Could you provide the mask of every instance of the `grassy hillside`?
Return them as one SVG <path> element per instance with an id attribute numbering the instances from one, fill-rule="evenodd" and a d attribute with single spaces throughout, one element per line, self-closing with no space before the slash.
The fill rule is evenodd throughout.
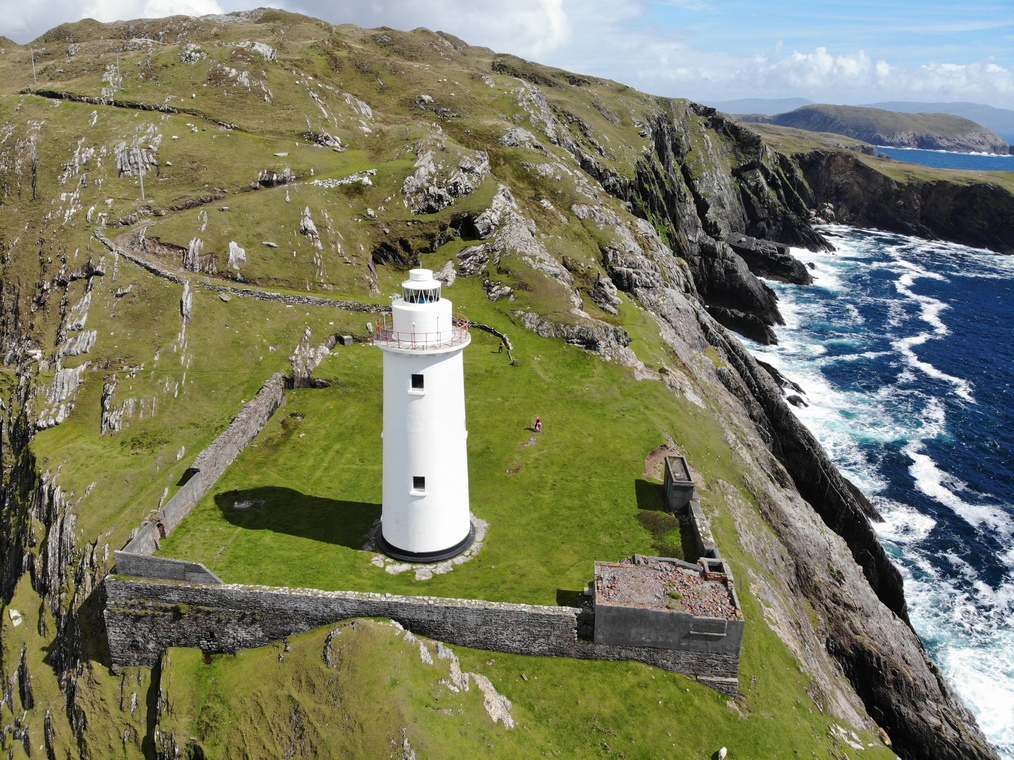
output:
<path id="1" fill-rule="evenodd" d="M 706 757 L 724 745 L 739 757 L 890 757 L 881 732 L 824 646 L 824 619 L 807 592 L 863 582 L 846 546 L 807 509 L 778 459 L 748 382 L 732 363 L 731 337 L 708 316 L 694 280 L 706 252 L 721 275 L 750 273 L 715 236 L 748 223 L 743 197 L 766 202 L 772 220 L 800 201 L 769 189 L 787 187 L 786 170 L 758 139 L 684 100 L 661 101 L 621 85 L 502 56 L 438 32 L 338 27 L 281 10 L 225 16 L 62 25 L 35 42 L 37 83 L 27 48 L 10 45 L 0 57 L 0 330 L 4 359 L 2 578 L 6 605 L 0 627 L 2 749 L 12 757 L 306 757 L 331 755 L 453 757 L 482 751 L 496 757 Z M 133 530 L 177 490 L 184 471 L 272 373 L 286 370 L 301 340 L 317 347 L 335 334 L 356 336 L 356 345 L 331 350 L 314 375 L 329 387 L 293 390 L 286 405 L 162 548 L 165 555 L 203 561 L 227 581 L 566 604 L 589 582 L 593 561 L 683 550 L 679 523 L 660 512 L 660 473 L 645 461 L 662 444 L 687 454 L 717 541 L 734 568 L 747 622 L 737 699 L 729 699 L 675 675 L 628 663 L 595 663 L 461 651 L 461 665 L 513 702 L 513 729 L 493 722 L 479 693 L 454 684 L 454 663 L 389 626 L 367 623 L 314 632 L 236 656 L 206 658 L 196 651 L 170 650 L 159 668 L 110 669 L 101 622 L 101 581 Z M 465 355 L 472 509 L 490 528 L 478 557 L 430 580 L 385 572 L 361 546 L 380 505 L 380 351 L 365 344 L 377 317 L 342 306 L 386 304 L 413 265 L 457 273 L 446 294 L 467 317 L 509 334 L 516 364 L 496 352 L 498 340 L 477 330 Z M 781 541 L 792 509 L 828 556 L 817 577 Z M 864 616 L 876 599 L 867 585 L 849 603 Z M 148 266 L 106 248 L 95 229 Z M 526 427 L 538 414 L 547 426 L 537 438 Z M 669 174 L 646 162 L 657 149 Z"/>
<path id="2" fill-rule="evenodd" d="M 711 756 L 724 744 L 745 757 L 774 757 L 794 749 L 819 756 L 854 752 L 859 739 L 796 702 L 791 684 L 798 680 L 789 661 L 768 660 L 772 672 L 762 680 L 782 680 L 781 701 L 763 715 L 751 715 L 705 687 L 648 667 L 606 662 L 584 662 L 495 654 L 456 647 L 452 651 L 383 624 L 363 621 L 306 633 L 273 646 L 205 660 L 194 650 L 170 650 L 162 662 L 159 693 L 167 708 L 158 723 L 161 746 L 199 746 L 206 757 L 403 757 L 409 747 L 419 757 L 463 757 L 479 751 L 500 758 L 559 757 L 694 758 Z M 891 757 L 886 749 L 866 745 L 862 757 Z"/>

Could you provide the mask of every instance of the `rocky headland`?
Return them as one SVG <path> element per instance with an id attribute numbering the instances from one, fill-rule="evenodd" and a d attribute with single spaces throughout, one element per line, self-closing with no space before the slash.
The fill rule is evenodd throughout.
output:
<path id="1" fill-rule="evenodd" d="M 620 85 L 501 56 L 441 33 L 341 28 L 277 10 L 210 17 L 64 25 L 44 35 L 36 87 L 27 51 L 15 45 L 0 58 L 0 201 L 3 205 L 0 340 L 4 361 L 3 473 L 0 587 L 6 604 L 40 609 L 23 650 L 3 649 L 5 735 L 25 746 L 41 740 L 50 756 L 109 757 L 100 737 L 112 736 L 125 757 L 152 756 L 159 717 L 167 714 L 156 667 L 128 676 L 151 687 L 148 705 L 125 675 L 110 674 L 102 647 L 100 582 L 140 518 L 160 508 L 186 468 L 186 449 L 213 437 L 294 346 L 333 326 L 340 305 L 321 306 L 317 299 L 376 305 L 403 268 L 441 257 L 441 276 L 472 296 L 479 319 L 577 345 L 666 388 L 721 424 L 722 470 L 708 447 L 692 452 L 749 569 L 737 574 L 765 611 L 761 624 L 776 632 L 810 683 L 807 708 L 864 731 L 880 731 L 903 758 L 990 759 L 996 756 L 909 626 L 902 582 L 869 523 L 877 514 L 793 414 L 778 383 L 729 330 L 769 343 L 781 319 L 775 294 L 761 278 L 808 283 L 808 270 L 787 249 L 832 247 L 811 224 L 820 217 L 1014 252 L 1014 197 L 989 182 L 892 180 L 847 150 L 778 151 L 748 128 L 691 101 L 653 98 Z M 313 295 L 252 298 L 273 288 Z M 240 324 L 230 298 L 249 310 Z M 194 292 L 216 295 L 194 306 Z"/>
<path id="2" fill-rule="evenodd" d="M 1006 154 L 1010 151 L 1007 142 L 997 134 L 966 118 L 944 113 L 905 113 L 865 107 L 817 104 L 804 106 L 789 112 L 772 116 L 749 115 L 741 116 L 741 120 L 775 124 L 814 132 L 840 134 L 876 146 L 998 154 Z"/>

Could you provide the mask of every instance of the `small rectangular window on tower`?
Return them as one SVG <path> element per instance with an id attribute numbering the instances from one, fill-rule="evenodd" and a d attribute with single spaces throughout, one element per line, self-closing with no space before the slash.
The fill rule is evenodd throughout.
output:
<path id="1" fill-rule="evenodd" d="M 421 492 L 425 490 L 425 476 L 413 476 L 413 490 Z"/>
<path id="2" fill-rule="evenodd" d="M 424 390 L 424 376 L 421 374 L 411 374 L 411 386 L 412 390 Z"/>

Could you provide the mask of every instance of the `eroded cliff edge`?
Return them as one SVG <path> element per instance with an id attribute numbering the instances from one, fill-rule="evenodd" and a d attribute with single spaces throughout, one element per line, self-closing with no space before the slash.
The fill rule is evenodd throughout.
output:
<path id="1" fill-rule="evenodd" d="M 846 151 L 813 150 L 796 154 L 792 158 L 805 182 L 799 189 L 813 208 L 831 212 L 827 221 L 837 221 L 859 227 L 869 227 L 929 239 L 939 239 L 1014 255 L 1014 194 L 1006 187 L 984 176 L 977 182 L 962 177 L 951 180 L 934 178 L 900 181 L 875 168 L 854 153 Z"/>
<path id="2" fill-rule="evenodd" d="M 625 276 L 638 300 L 673 327 L 676 335 L 666 336 L 674 346 L 693 339 L 686 320 L 693 318 L 706 344 L 718 348 L 725 363 L 716 368 L 714 381 L 722 383 L 734 399 L 735 419 L 726 428 L 748 430 L 762 441 L 766 455 L 743 456 L 746 469 L 759 466 L 772 480 L 790 492 L 759 482 L 757 495 L 768 511 L 769 524 L 778 536 L 784 565 L 799 593 L 817 608 L 822 622 L 815 633 L 854 686 L 871 715 L 897 739 L 896 750 L 904 757 L 993 757 L 993 753 L 968 712 L 928 658 L 917 635 L 909 628 L 902 580 L 869 524 L 877 514 L 863 494 L 843 477 L 810 432 L 796 419 L 774 379 L 737 340 L 699 313 L 681 313 L 674 293 L 652 286 L 656 266 L 643 260 L 634 277 Z M 825 241 L 800 222 L 805 206 L 791 187 L 800 181 L 791 161 L 768 154 L 774 168 L 759 160 L 751 166 L 754 181 L 747 189 L 717 194 L 738 212 L 721 218 L 714 227 L 764 233 L 774 228 L 782 241 L 824 247 Z M 675 185 L 684 174 L 664 169 L 678 165 L 660 150 L 663 160 L 651 163 L 649 172 L 665 180 L 636 187 L 644 208 L 657 209 L 664 228 L 694 231 L 701 238 L 702 220 L 690 206 L 663 197 L 652 188 Z M 820 528 L 827 528 L 839 537 L 855 563 L 846 562 Z M 728 130 L 746 139 L 733 150 L 763 153 L 751 134 Z M 698 291 L 713 287 L 709 274 L 691 266 Z M 772 550 L 758 536 L 754 548 L 762 554 Z M 714 183 L 709 196 L 714 198 L 722 183 Z M 756 301 L 743 299 L 756 310 Z M 663 126 L 658 133 L 672 134 Z"/>
<path id="3" fill-rule="evenodd" d="M 243 37 L 230 49 L 198 22 L 160 28 L 155 20 L 120 29 L 121 50 L 96 41 L 101 73 L 116 53 L 133 55 L 146 76 L 194 65 L 194 90 L 228 93 L 162 126 L 153 120 L 140 133 L 133 120 L 165 97 L 136 83 L 138 101 L 113 103 L 120 67 L 106 72 L 111 95 L 96 96 L 99 75 L 35 95 L 10 95 L 0 147 L 4 207 L 3 347 L 11 383 L 4 428 L 4 598 L 41 599 L 37 628 L 52 655 L 44 666 L 14 652 L 4 659 L 6 704 L 27 706 L 41 692 L 47 667 L 66 700 L 64 722 L 57 712 L 11 727 L 28 738 L 28 724 L 54 751 L 75 742 L 82 755 L 97 756 L 95 694 L 103 666 L 93 590 L 111 565 L 109 548 L 158 502 L 158 490 L 110 517 L 114 525 L 89 523 L 88 477 L 69 495 L 55 482 L 71 475 L 32 456 L 32 436 L 79 413 L 111 436 L 130 425 L 125 386 L 157 365 L 159 354 L 133 363 L 108 331 L 81 342 L 103 315 L 161 313 L 158 344 L 184 362 L 220 343 L 197 347 L 202 318 L 194 317 L 192 288 L 209 276 L 372 296 L 386 267 L 412 265 L 450 242 L 461 248 L 450 263 L 457 276 L 480 278 L 490 305 L 547 292 L 553 297 L 504 308 L 515 327 L 570 341 L 661 382 L 717 415 L 763 522 L 736 487 L 719 480 L 708 485 L 724 495 L 744 547 L 766 570 L 748 576 L 776 629 L 815 684 L 817 704 L 859 726 L 870 716 L 886 729 L 904 758 L 994 757 L 969 714 L 938 675 L 907 624 L 901 582 L 868 525 L 869 508 L 792 414 L 775 384 L 723 324 L 760 340 L 775 340 L 777 300 L 736 249 L 744 239 L 821 248 L 828 244 L 808 223 L 820 202 L 820 172 L 768 148 L 756 135 L 693 103 L 658 99 L 490 53 L 433 33 L 326 29 L 314 22 L 305 48 L 293 43 L 300 17 L 264 13 L 264 28 L 245 28 L 241 34 L 292 45 L 285 70 Z M 259 166 L 233 176 L 228 145 L 262 129 L 285 144 L 253 152 L 277 178 L 256 209 L 289 233 L 284 269 L 258 273 L 255 265 L 276 250 L 256 236 L 248 243 L 202 249 L 205 225 L 232 212 L 209 206 L 261 186 Z M 333 156 L 349 145 L 392 175 L 381 191 L 364 182 L 334 203 L 285 204 L 312 181 L 312 167 L 285 172 L 294 136 Z M 123 286 L 90 235 L 94 223 L 131 228 L 142 252 L 172 265 L 184 294 L 145 274 Z M 632 338 L 620 324 L 618 291 L 638 302 L 657 324 L 675 365 L 657 372 L 628 351 Z M 212 154 L 184 165 L 195 175 L 179 181 L 154 138 L 206 133 L 222 137 Z M 149 170 L 149 193 L 160 170 L 176 194 L 145 205 L 132 197 L 139 162 Z M 179 461 L 178 442 L 122 436 L 129 450 Z M 48 39 L 67 46 L 65 57 L 87 56 L 88 29 L 58 29 Z M 582 225 L 594 230 L 566 255 L 543 241 Z M 455 101 L 440 67 L 452 65 L 447 74 L 471 84 L 470 102 Z M 298 117 L 268 108 L 276 91 L 299 101 Z M 301 67 L 311 52 L 332 67 L 313 71 L 328 82 L 319 88 Z M 778 250 L 752 245 L 801 280 L 805 274 Z M 77 143 L 62 130 L 90 125 L 109 132 Z M 145 51 L 145 39 L 171 40 L 165 59 Z M 80 380 L 85 390 L 76 413 L 67 397 Z M 257 124 L 257 109 L 267 109 L 281 124 Z M 139 399 L 141 413 L 157 414 L 153 395 Z M 230 112 L 230 104 L 246 96 L 257 106 Z M 119 181 L 127 188 L 118 197 L 99 188 Z M 378 72 L 403 89 L 377 87 Z M 156 397 L 167 406 L 173 376 Z M 849 185 L 861 204 L 862 174 Z M 230 387 L 233 402 L 249 389 Z"/>

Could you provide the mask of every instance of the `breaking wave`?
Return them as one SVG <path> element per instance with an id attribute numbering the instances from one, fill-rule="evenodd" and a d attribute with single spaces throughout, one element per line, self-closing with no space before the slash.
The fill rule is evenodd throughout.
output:
<path id="1" fill-rule="evenodd" d="M 844 472 L 869 495 L 885 519 L 875 528 L 903 575 L 911 618 L 930 654 L 972 711 L 1003 759 L 1014 760 L 1014 456 L 1014 333 L 1014 259 L 976 249 L 833 225 L 824 229 L 836 246 L 836 252 L 794 252 L 810 266 L 816 283 L 807 287 L 770 283 L 778 293 L 786 324 L 777 330 L 779 346 L 750 345 L 754 353 L 800 385 L 807 406 L 794 409 Z"/>

